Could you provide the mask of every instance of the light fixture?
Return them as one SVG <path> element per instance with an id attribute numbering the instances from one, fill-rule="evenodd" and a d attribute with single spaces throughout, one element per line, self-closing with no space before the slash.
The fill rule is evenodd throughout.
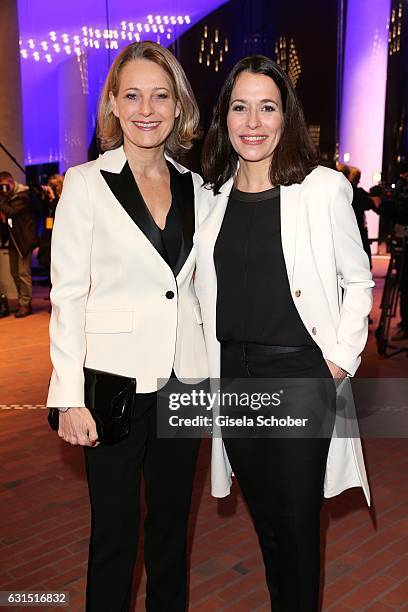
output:
<path id="1" fill-rule="evenodd" d="M 288 46 L 286 36 L 280 36 L 275 45 L 276 60 L 278 64 L 288 75 L 294 88 L 296 87 L 302 71 L 300 60 L 298 56 L 295 44 L 294 39 L 290 38 Z"/>
<path id="2" fill-rule="evenodd" d="M 221 39 L 219 27 L 215 27 L 213 33 L 206 23 L 203 27 L 202 33 L 200 39 L 200 44 L 198 58 L 198 63 L 206 67 L 213 67 L 215 72 L 219 72 L 220 65 L 224 60 L 224 54 L 229 52 L 229 42 L 228 38 Z M 206 62 L 203 61 L 203 57 L 206 57 Z"/>
<path id="3" fill-rule="evenodd" d="M 389 23 L 387 27 L 389 31 L 388 37 L 389 55 L 391 56 L 399 52 L 401 48 L 401 33 L 403 17 L 403 3 L 400 1 L 398 4 L 398 8 L 393 8 L 391 14 L 391 27 Z"/>
<path id="4" fill-rule="evenodd" d="M 81 26 L 78 32 L 66 32 L 60 33 L 55 30 L 49 31 L 48 38 L 37 43 L 33 38 L 19 40 L 21 59 L 33 59 L 37 62 L 41 60 L 51 63 L 53 59 L 52 53 L 60 53 L 62 49 L 69 56 L 73 51 L 77 56 L 82 55 L 85 49 L 119 49 L 119 44 L 123 45 L 134 40 L 140 42 L 144 36 L 149 39 L 153 31 L 155 38 L 160 45 L 161 35 L 165 35 L 167 41 L 171 41 L 175 35 L 175 28 L 171 27 L 191 23 L 191 17 L 187 15 L 149 15 L 142 21 L 137 23 L 120 20 L 117 29 L 103 29 L 93 28 L 88 25 Z M 35 55 L 29 52 L 27 48 L 31 51 L 36 51 Z M 110 44 L 114 39 L 117 44 Z M 135 29 L 138 31 L 136 36 Z"/>

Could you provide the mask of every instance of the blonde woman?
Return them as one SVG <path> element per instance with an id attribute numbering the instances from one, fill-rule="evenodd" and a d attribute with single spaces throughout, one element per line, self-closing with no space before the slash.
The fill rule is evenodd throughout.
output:
<path id="1" fill-rule="evenodd" d="M 87 590 L 87 611 L 110 612 L 129 610 L 133 567 L 137 549 L 141 477 L 143 473 L 147 506 L 144 541 L 147 588 L 146 608 L 151 611 L 182 612 L 186 607 L 186 531 L 199 441 L 190 439 L 170 440 L 156 437 L 156 406 L 158 379 L 207 377 L 207 363 L 200 316 L 192 282 L 195 260 L 193 241 L 196 220 L 195 195 L 202 179 L 171 159 L 190 146 L 197 133 L 199 114 L 192 90 L 180 65 L 168 50 L 150 41 L 127 46 L 116 58 L 108 74 L 100 102 L 99 137 L 105 152 L 99 159 L 68 170 L 56 214 L 52 248 L 52 283 L 51 352 L 53 367 L 47 406 L 59 408 L 59 436 L 69 443 L 84 446 L 92 512 L 92 522 Z M 99 442 L 95 422 L 84 401 L 84 368 L 136 378 L 137 389 L 134 418 L 129 436 L 112 446 Z"/>

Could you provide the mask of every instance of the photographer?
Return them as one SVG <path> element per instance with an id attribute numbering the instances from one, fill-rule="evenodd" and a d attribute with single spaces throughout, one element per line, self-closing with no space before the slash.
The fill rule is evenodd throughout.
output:
<path id="1" fill-rule="evenodd" d="M 36 226 L 34 212 L 32 208 L 29 192 L 27 187 L 16 182 L 10 173 L 3 171 L 0 175 L 0 214 L 7 223 L 10 237 L 9 246 L 10 271 L 16 286 L 18 295 L 19 307 L 15 315 L 16 318 L 22 318 L 32 314 L 31 302 L 32 298 L 31 255 L 36 242 Z"/>
<path id="2" fill-rule="evenodd" d="M 353 196 L 352 205 L 356 218 L 363 246 L 363 248 L 367 255 L 370 263 L 370 270 L 372 267 L 372 260 L 370 242 L 368 235 L 368 230 L 366 216 L 366 211 L 372 210 L 378 214 L 378 207 L 375 200 L 362 188 L 358 186 L 361 178 L 361 171 L 355 167 L 349 167 L 349 172 L 347 177 L 351 184 L 353 189 Z"/>
<path id="3" fill-rule="evenodd" d="M 51 241 L 56 207 L 62 192 L 63 183 L 64 179 L 63 175 L 55 174 L 49 177 L 46 185 L 42 186 L 42 196 L 41 211 L 44 218 L 44 223 L 39 242 L 38 261 L 47 271 L 49 283 L 51 287 L 50 276 L 51 252 Z"/>

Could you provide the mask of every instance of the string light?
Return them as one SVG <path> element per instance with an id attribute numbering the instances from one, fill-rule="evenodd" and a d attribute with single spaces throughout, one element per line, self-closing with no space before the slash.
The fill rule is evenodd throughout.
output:
<path id="1" fill-rule="evenodd" d="M 60 33 L 55 30 L 49 31 L 47 39 L 36 42 L 33 38 L 19 40 L 21 59 L 33 59 L 38 62 L 42 60 L 48 63 L 53 62 L 53 53 L 59 54 L 63 52 L 67 55 L 75 54 L 79 58 L 86 48 L 101 49 L 119 49 L 119 43 L 123 44 L 135 40 L 140 43 L 144 34 L 147 38 L 153 32 L 159 44 L 161 39 L 160 35 L 165 35 L 167 41 L 171 41 L 175 34 L 173 26 L 190 25 L 192 18 L 188 15 L 147 15 L 146 20 L 137 23 L 121 20 L 117 30 L 92 28 L 88 25 L 83 25 L 78 32 L 68 32 Z"/>
<path id="2" fill-rule="evenodd" d="M 215 28 L 213 34 L 209 29 L 208 25 L 204 25 L 201 38 L 200 39 L 200 45 L 198 57 L 198 63 L 208 68 L 212 66 L 215 72 L 219 72 L 220 65 L 224 60 L 224 55 L 229 52 L 229 43 L 228 38 L 221 39 L 219 26 Z M 203 57 L 207 57 L 204 64 Z"/>
<path id="3" fill-rule="evenodd" d="M 276 60 L 278 64 L 288 75 L 294 88 L 296 86 L 301 74 L 302 69 L 293 38 L 290 39 L 289 44 L 289 50 L 285 36 L 281 36 L 275 45 Z"/>
<path id="4" fill-rule="evenodd" d="M 389 51 L 389 55 L 391 56 L 399 52 L 401 47 L 401 30 L 403 14 L 403 3 L 399 1 L 398 9 L 392 8 L 391 19 L 392 28 L 388 23 L 387 28 L 389 31 L 388 37 Z M 373 52 L 378 50 L 373 50 Z"/>

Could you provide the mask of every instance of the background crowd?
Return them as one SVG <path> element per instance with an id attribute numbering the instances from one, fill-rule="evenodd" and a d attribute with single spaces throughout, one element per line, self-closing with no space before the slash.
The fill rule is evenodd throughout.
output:
<path id="1" fill-rule="evenodd" d="M 32 314 L 32 284 L 37 282 L 51 287 L 50 273 L 51 239 L 55 212 L 62 189 L 64 176 L 60 174 L 53 174 L 48 177 L 43 185 L 24 185 L 17 182 L 9 172 L 3 171 L 0 175 L 0 248 L 7 250 L 9 258 L 9 272 L 14 282 L 18 298 L 18 303 L 16 309 L 10 308 L 8 296 L 5 292 L 1 293 L 0 302 L 0 318 L 6 318 L 13 309 L 15 318 L 23 318 Z M 358 168 L 337 162 L 336 169 L 344 174 L 353 187 L 353 206 L 363 245 L 371 264 L 373 251 L 379 254 L 388 254 L 395 243 L 400 243 L 404 255 L 400 263 L 400 312 L 399 331 L 390 340 L 395 341 L 408 341 L 408 257 L 407 253 L 408 211 L 408 161 L 400 163 L 398 175 L 392 185 L 381 183 L 374 185 L 367 192 L 359 185 L 361 173 Z M 369 238 L 366 216 L 367 211 L 374 211 L 379 217 L 378 236 Z M 7 285 L 4 278 L 0 278 L 0 287 Z M 3 269 L 0 275 L 8 274 Z"/>

